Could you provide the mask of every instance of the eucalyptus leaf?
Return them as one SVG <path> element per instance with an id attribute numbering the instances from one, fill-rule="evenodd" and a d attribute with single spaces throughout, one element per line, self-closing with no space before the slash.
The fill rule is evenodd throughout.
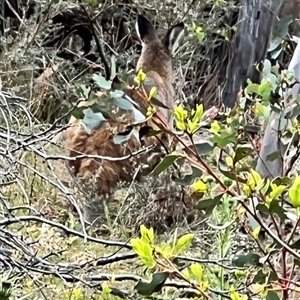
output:
<path id="1" fill-rule="evenodd" d="M 275 38 L 271 40 L 270 45 L 268 51 L 271 52 L 275 50 L 280 44 L 281 46 L 282 38 L 277 36 L 276 38 L 275 36 Z"/>
<path id="2" fill-rule="evenodd" d="M 133 107 L 132 111 L 133 109 L 133 111 L 135 122 L 141 122 L 146 120 L 146 117 L 137 109 Z"/>
<path id="3" fill-rule="evenodd" d="M 112 83 L 111 81 L 107 81 L 103 76 L 96 74 L 94 74 L 92 78 L 96 83 L 98 86 L 106 90 L 110 90 L 111 88 Z"/>
<path id="4" fill-rule="evenodd" d="M 116 144 L 121 144 L 127 141 L 131 138 L 132 135 L 135 135 L 136 137 L 136 133 L 134 133 L 134 129 L 132 129 L 125 132 L 121 133 L 118 133 L 120 134 L 114 136 L 113 138 L 113 142 Z M 138 142 L 140 140 L 137 138 Z M 137 131 L 137 136 L 138 136 L 138 132 Z"/>
<path id="5" fill-rule="evenodd" d="M 126 110 L 132 110 L 134 109 L 134 105 L 129 101 L 123 98 L 116 98 L 118 99 L 114 99 L 114 104 L 120 108 Z"/>
<path id="6" fill-rule="evenodd" d="M 281 47 L 277 50 L 273 51 L 272 51 L 271 55 L 272 59 L 277 59 L 279 55 L 280 55 L 283 50 Z"/>
<path id="7" fill-rule="evenodd" d="M 79 92 L 81 93 L 84 98 L 85 99 L 89 99 L 89 98 L 91 91 L 92 91 L 90 86 L 87 86 L 83 84 L 79 86 Z"/>
<path id="8" fill-rule="evenodd" d="M 83 122 L 85 126 L 86 131 L 90 134 L 92 130 L 99 127 L 100 126 L 102 122 L 106 120 L 101 112 L 96 112 L 95 114 L 91 108 L 86 108 L 88 109 L 83 110 L 84 115 Z"/>
<path id="9" fill-rule="evenodd" d="M 115 90 L 110 92 L 111 97 L 112 97 L 116 99 L 122 98 L 122 97 L 124 94 L 124 92 L 120 90 Z"/>

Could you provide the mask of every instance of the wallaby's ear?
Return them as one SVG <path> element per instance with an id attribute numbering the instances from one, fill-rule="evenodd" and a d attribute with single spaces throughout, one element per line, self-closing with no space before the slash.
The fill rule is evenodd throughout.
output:
<path id="1" fill-rule="evenodd" d="M 144 43 L 150 42 L 157 38 L 157 37 L 154 26 L 152 24 L 147 18 L 141 15 L 138 15 L 138 16 L 135 27 L 136 27 L 136 31 L 141 41 Z"/>
<path id="2" fill-rule="evenodd" d="M 171 27 L 167 32 L 163 40 L 163 42 L 165 46 L 168 50 L 170 54 L 172 56 L 178 47 L 180 41 L 183 36 L 184 32 L 184 23 L 181 22 Z"/>

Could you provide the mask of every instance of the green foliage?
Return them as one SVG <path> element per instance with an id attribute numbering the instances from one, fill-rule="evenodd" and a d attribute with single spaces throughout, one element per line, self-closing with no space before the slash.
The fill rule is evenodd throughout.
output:
<path id="1" fill-rule="evenodd" d="M 201 26 L 197 26 L 196 23 L 192 22 L 192 25 L 188 27 L 188 29 L 191 35 L 193 35 L 197 38 L 199 42 L 201 42 L 205 39 L 206 35 L 206 33 L 204 32 L 202 27 Z"/>
<path id="2" fill-rule="evenodd" d="M 3 300 L 9 300 L 12 294 L 11 288 L 11 284 L 6 282 L 2 282 L 0 292 L 0 299 Z"/>
<path id="3" fill-rule="evenodd" d="M 140 281 L 135 287 L 139 294 L 146 296 L 149 296 L 156 292 L 160 291 L 167 280 L 171 276 L 179 279 L 183 279 L 193 287 L 196 293 L 205 294 L 209 287 L 209 283 L 200 264 L 194 263 L 190 266 L 180 271 L 175 264 L 176 256 L 181 255 L 189 249 L 195 234 L 186 234 L 177 239 L 177 231 L 175 232 L 172 245 L 167 244 L 163 245 L 156 244 L 153 228 L 148 229 L 144 226 L 141 226 L 140 230 L 141 234 L 141 238 L 137 238 L 131 239 L 131 244 L 135 252 L 139 257 L 143 264 L 148 270 L 153 269 L 157 270 L 151 275 L 151 280 L 148 282 Z"/>
<path id="4" fill-rule="evenodd" d="M 201 126 L 201 119 L 203 115 L 203 105 L 201 104 L 202 105 L 197 105 L 196 111 L 192 110 L 191 115 L 189 115 L 187 111 L 181 106 L 178 106 L 174 108 L 174 114 L 176 122 L 176 125 L 179 130 L 185 131 L 190 134 L 193 134 L 197 132 Z"/>

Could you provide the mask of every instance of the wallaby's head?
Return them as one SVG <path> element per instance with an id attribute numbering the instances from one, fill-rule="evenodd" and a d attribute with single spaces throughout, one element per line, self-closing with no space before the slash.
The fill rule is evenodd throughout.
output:
<path id="1" fill-rule="evenodd" d="M 172 81 L 172 66 L 171 57 L 174 53 L 178 47 L 180 39 L 182 38 L 184 31 L 184 23 L 179 23 L 172 26 L 167 32 L 163 39 L 159 38 L 152 23 L 145 17 L 139 14 L 136 23 L 136 30 L 139 37 L 142 43 L 142 53 L 136 67 L 137 71 L 142 68 L 145 73 L 153 71 L 159 74 L 163 80 Z"/>

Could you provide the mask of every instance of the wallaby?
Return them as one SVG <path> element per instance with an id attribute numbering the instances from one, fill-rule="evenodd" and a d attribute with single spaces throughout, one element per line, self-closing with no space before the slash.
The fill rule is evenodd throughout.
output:
<path id="1" fill-rule="evenodd" d="M 137 73 L 141 68 L 146 75 L 146 79 L 143 84 L 148 94 L 152 87 L 156 87 L 158 91 L 156 97 L 158 100 L 170 108 L 169 110 L 157 107 L 159 114 L 164 117 L 172 130 L 173 124 L 173 109 L 175 101 L 175 93 L 172 83 L 173 71 L 171 57 L 174 53 L 184 32 L 184 23 L 178 23 L 170 28 L 163 39 L 159 38 L 152 23 L 144 16 L 139 15 L 136 22 L 136 31 L 142 43 L 142 52 L 138 60 L 136 67 Z M 132 182 L 134 178 L 137 180 L 142 180 L 140 176 L 135 177 L 137 166 L 149 163 L 149 153 L 144 153 L 139 156 L 129 159 L 114 161 L 102 159 L 92 159 L 88 158 L 73 160 L 69 160 L 69 166 L 72 167 L 75 176 L 79 175 L 84 180 L 93 179 L 95 186 L 94 192 L 101 196 L 106 196 L 111 194 L 119 182 Z M 95 129 L 89 134 L 83 129 L 79 127 L 81 122 L 73 117 L 69 121 L 70 126 L 66 131 L 65 137 L 67 154 L 71 157 L 75 157 L 78 155 L 86 154 L 113 157 L 120 157 L 128 155 L 140 149 L 140 145 L 135 137 L 131 137 L 124 146 L 113 143 L 113 133 L 108 123 L 99 128 Z M 92 204 L 90 209 L 86 208 L 83 209 L 84 216 L 87 222 L 93 222 L 98 217 L 95 209 Z M 140 110 L 145 116 L 149 104 L 137 98 L 133 98 L 140 106 Z M 154 137 L 145 137 L 145 145 L 159 145 L 158 140 Z M 92 105 L 86 102 L 81 105 Z"/>

